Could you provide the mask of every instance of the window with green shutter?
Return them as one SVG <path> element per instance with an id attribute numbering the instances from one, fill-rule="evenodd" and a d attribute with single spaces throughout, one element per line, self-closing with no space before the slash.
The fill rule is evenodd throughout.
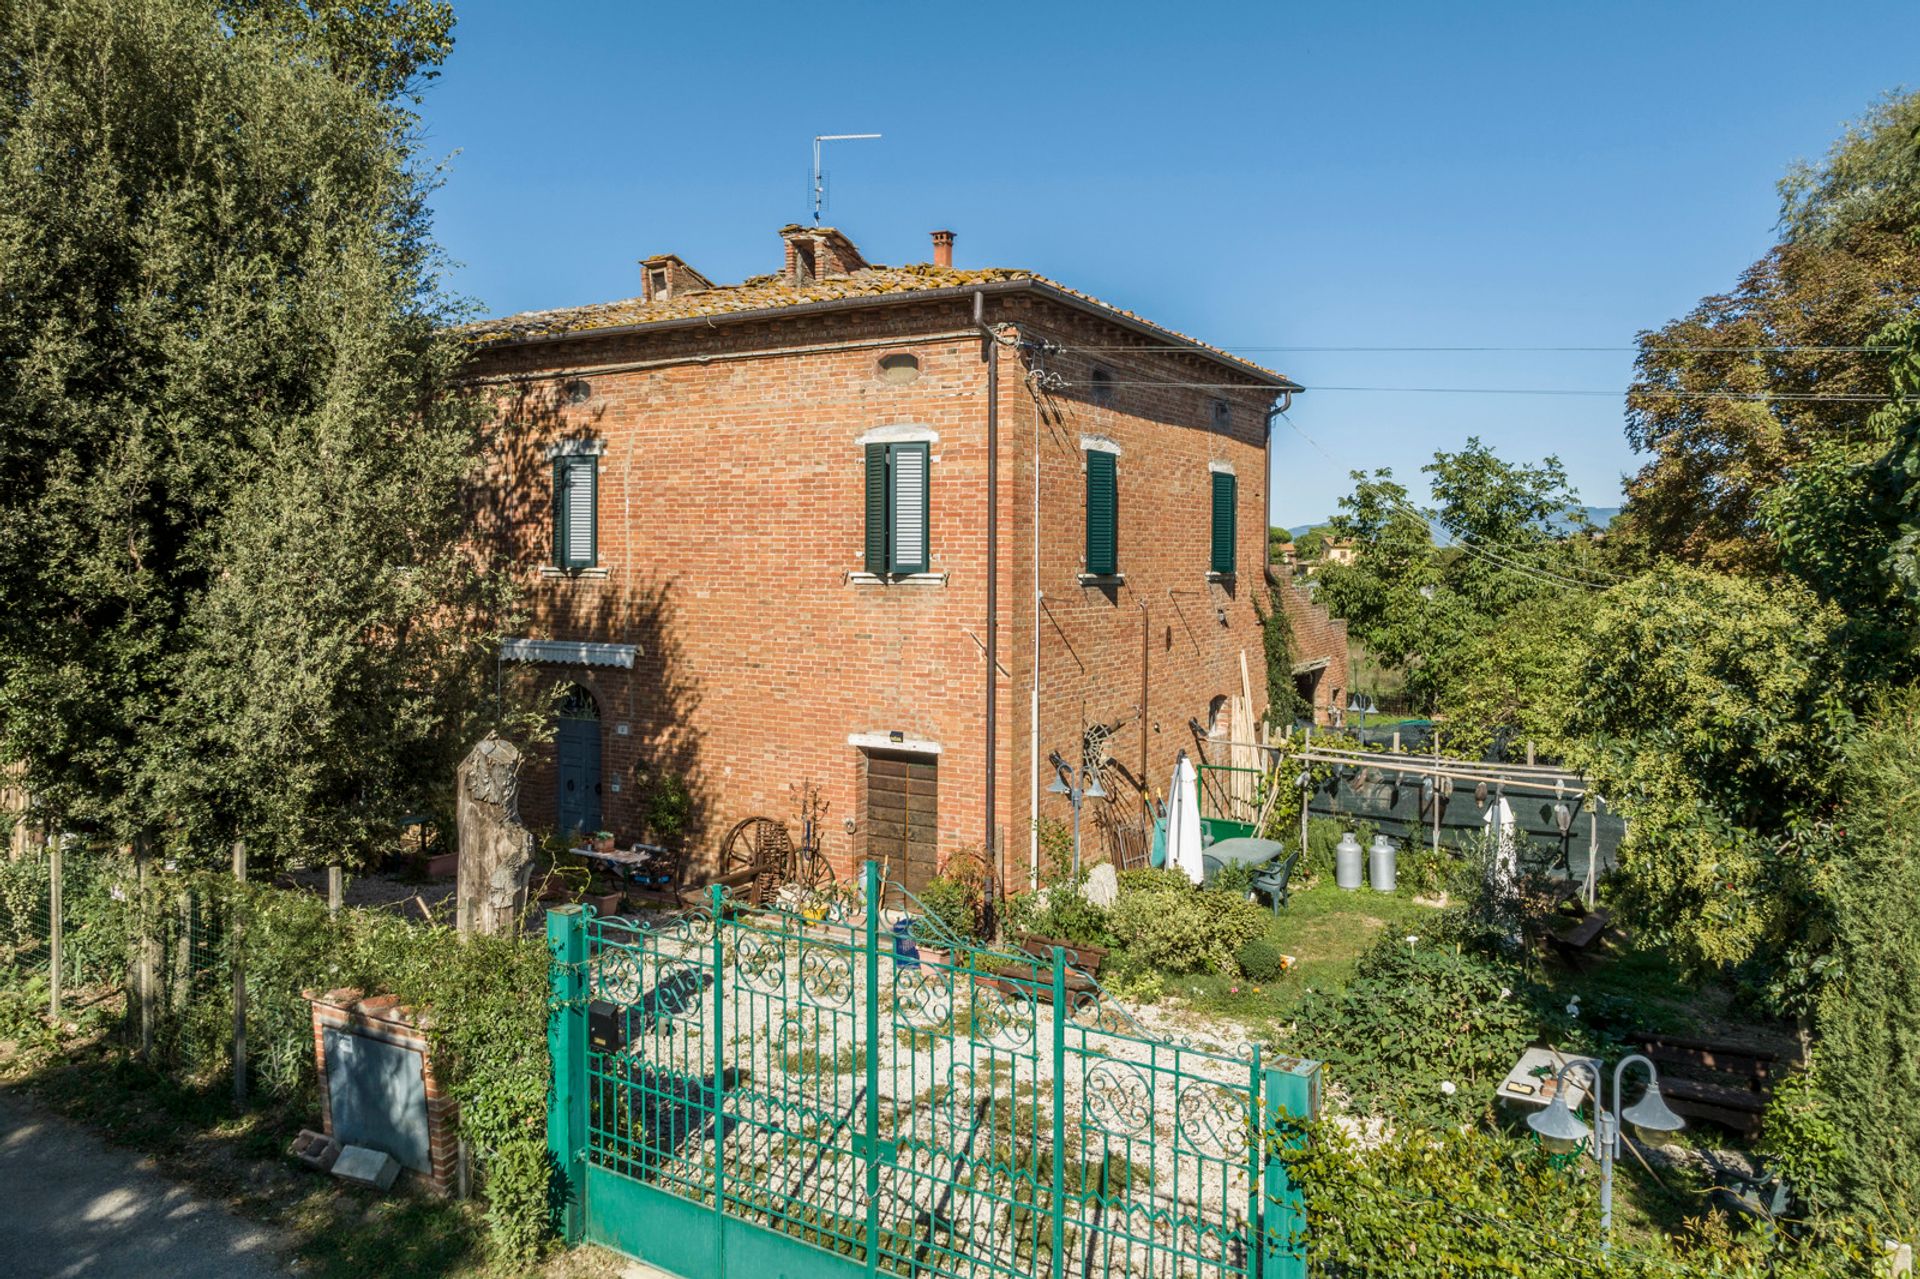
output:
<path id="1" fill-rule="evenodd" d="M 1211 570 L 1218 574 L 1234 574 L 1235 568 L 1237 478 L 1234 474 L 1216 471 L 1211 473 Z"/>
<path id="2" fill-rule="evenodd" d="M 561 454 L 553 458 L 553 557 L 556 567 L 571 571 L 594 567 L 597 563 L 597 456 L 590 454 Z"/>
<path id="3" fill-rule="evenodd" d="M 1117 474 L 1115 453 L 1099 450 L 1091 450 L 1086 453 L 1086 514 L 1085 571 L 1090 576 L 1111 576 L 1117 574 Z"/>
<path id="4" fill-rule="evenodd" d="M 930 572 L 929 497 L 930 445 L 924 441 L 867 444 L 865 452 L 865 569 L 875 576 L 893 576 Z"/>

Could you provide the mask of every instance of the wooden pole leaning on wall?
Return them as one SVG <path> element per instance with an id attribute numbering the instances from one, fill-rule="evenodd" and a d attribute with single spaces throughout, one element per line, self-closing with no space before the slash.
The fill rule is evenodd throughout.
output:
<path id="1" fill-rule="evenodd" d="M 64 956 L 63 921 L 63 836 L 58 836 L 49 843 L 49 917 L 50 977 L 49 1017 L 56 1022 L 60 1019 L 63 989 Z"/>
<path id="2" fill-rule="evenodd" d="M 230 925 L 232 980 L 232 1048 L 233 1098 L 237 1107 L 244 1107 L 247 1099 L 247 998 L 244 956 L 245 894 L 236 892 L 236 905 Z M 232 849 L 232 867 L 236 886 L 245 886 L 247 879 L 247 848 L 244 840 L 236 840 Z"/>

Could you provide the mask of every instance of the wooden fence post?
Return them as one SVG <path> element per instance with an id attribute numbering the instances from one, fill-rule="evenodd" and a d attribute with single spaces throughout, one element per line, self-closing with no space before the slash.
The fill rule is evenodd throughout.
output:
<path id="1" fill-rule="evenodd" d="M 232 1048 L 233 1096 L 236 1107 L 244 1107 L 247 1100 L 247 1071 L 246 1022 L 247 999 L 244 956 L 244 924 L 247 912 L 244 892 L 239 892 L 230 925 L 230 959 L 232 970 Z M 232 849 L 232 868 L 236 885 L 244 889 L 247 879 L 247 848 L 244 840 L 236 840 Z"/>
<path id="2" fill-rule="evenodd" d="M 143 1063 L 151 1059 L 155 1035 L 154 984 L 154 950 L 157 944 L 152 935 L 148 909 L 151 844 L 146 832 L 140 832 L 134 838 L 135 874 L 135 900 L 133 904 L 137 931 L 135 939 L 135 999 L 138 1006 L 140 1056 Z"/>
<path id="3" fill-rule="evenodd" d="M 63 934 L 63 838 L 57 838 L 49 845 L 49 873 L 50 1017 L 56 1022 L 60 1019 L 63 988 L 64 943 Z"/>
<path id="4" fill-rule="evenodd" d="M 344 903 L 344 883 L 343 868 L 339 863 L 328 865 L 327 872 L 328 898 L 328 908 L 330 916 L 337 916 Z"/>

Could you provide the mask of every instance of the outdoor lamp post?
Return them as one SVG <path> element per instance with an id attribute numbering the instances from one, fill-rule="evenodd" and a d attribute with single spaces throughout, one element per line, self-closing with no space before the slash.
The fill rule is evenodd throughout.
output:
<path id="1" fill-rule="evenodd" d="M 1594 1110 L 1599 1131 L 1597 1138 L 1602 1172 L 1601 1187 L 1602 1247 L 1611 1247 L 1613 1165 L 1620 1148 L 1622 1123 L 1629 1124 L 1642 1132 L 1672 1132 L 1685 1128 L 1685 1121 L 1666 1104 L 1659 1088 L 1657 1071 L 1651 1059 L 1635 1053 L 1621 1060 L 1613 1073 L 1613 1107 L 1610 1113 L 1602 1103 L 1602 1063 L 1581 1059 L 1570 1062 L 1558 1072 L 1555 1096 L 1545 1111 L 1529 1115 L 1527 1123 L 1551 1150 L 1570 1150 L 1594 1133 L 1567 1104 L 1567 1076 L 1576 1069 L 1583 1070 L 1592 1077 Z M 1649 1078 L 1646 1091 L 1639 1101 L 1622 1111 L 1621 1100 L 1624 1071 L 1635 1062 L 1645 1066 Z"/>
<path id="2" fill-rule="evenodd" d="M 1058 753 L 1050 753 L 1049 762 L 1056 768 L 1056 779 L 1046 788 L 1049 793 L 1066 795 L 1071 803 L 1073 852 L 1072 870 L 1073 878 L 1077 885 L 1081 862 L 1080 821 L 1083 800 L 1106 798 L 1106 793 L 1100 784 L 1097 771 L 1087 768 L 1083 763 L 1076 783 L 1073 770 Z"/>

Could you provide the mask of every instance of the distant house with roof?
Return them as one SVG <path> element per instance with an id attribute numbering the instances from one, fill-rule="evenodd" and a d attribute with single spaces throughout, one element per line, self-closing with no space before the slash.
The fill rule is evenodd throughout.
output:
<path id="1" fill-rule="evenodd" d="M 843 872 L 870 856 L 910 886 L 924 883 L 957 848 L 991 849 L 1011 884 L 1031 877 L 1034 814 L 1064 815 L 1051 758 L 1096 766 L 1110 795 L 1106 824 L 1131 821 L 1199 735 L 1255 731 L 1220 719 L 1248 670 L 1257 715 L 1266 705 L 1259 617 L 1275 583 L 1296 632 L 1303 682 L 1323 719 L 1345 685 L 1345 629 L 1267 567 L 1269 411 L 1300 389 L 1283 376 L 1028 271 L 954 267 L 951 232 L 934 232 L 932 263 L 877 267 L 836 228 L 784 226 L 777 272 L 719 286 L 673 253 L 643 259 L 639 298 L 507 317 L 472 326 L 473 375 L 499 405 L 489 527 L 509 540 L 532 591 L 529 632 L 504 646 L 502 660 L 535 665 L 559 686 L 554 739 L 529 768 L 523 811 L 531 824 L 639 837 L 664 776 L 685 781 L 696 847 L 711 849 L 731 823 L 759 813 L 797 822 L 796 795 L 811 786 L 826 803 L 824 850 Z"/>

